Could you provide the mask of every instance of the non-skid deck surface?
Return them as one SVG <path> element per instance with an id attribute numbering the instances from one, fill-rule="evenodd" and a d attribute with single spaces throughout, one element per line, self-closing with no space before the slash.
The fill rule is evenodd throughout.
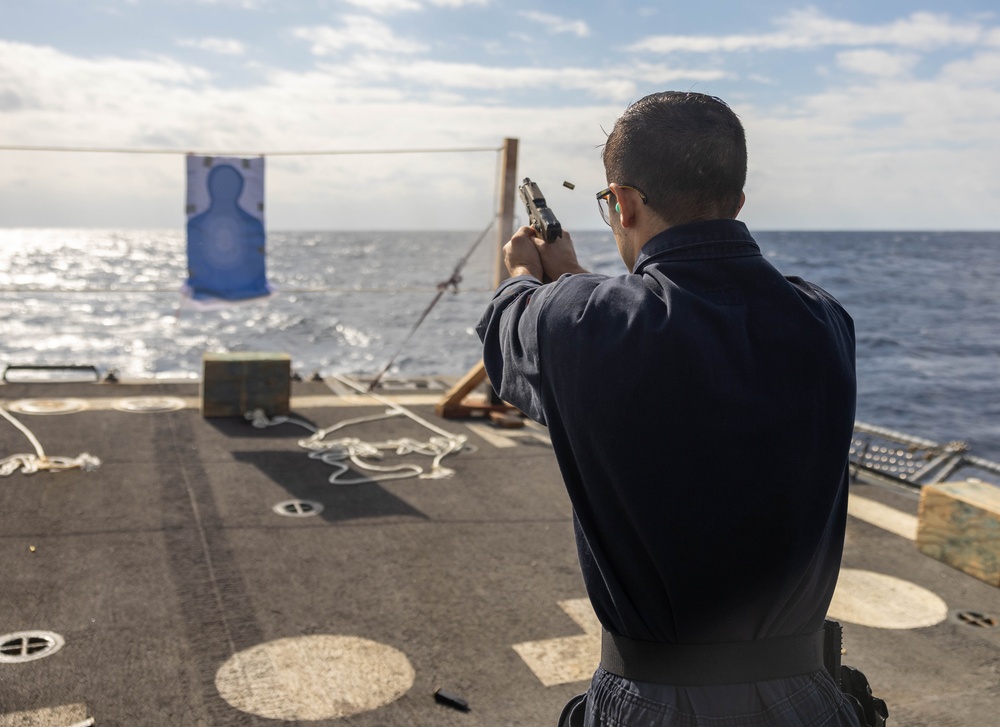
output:
<path id="1" fill-rule="evenodd" d="M 48 630 L 66 642 L 51 656 L 21 663 L 0 662 L 0 725 L 71 725 L 91 716 L 97 725 L 264 725 L 284 723 L 362 725 L 554 725 L 564 701 L 586 687 L 585 676 L 596 664 L 597 638 L 576 562 L 569 504 L 543 431 L 491 429 L 486 423 L 446 421 L 433 416 L 433 395 L 408 397 L 408 409 L 443 430 L 466 436 L 472 448 L 443 460 L 455 476 L 335 485 L 327 480 L 338 468 L 309 457 L 297 441 L 310 433 L 290 423 L 260 430 L 239 419 L 203 419 L 197 408 L 197 385 L 19 384 L 0 387 L 4 407 L 20 400 L 77 398 L 86 403 L 84 410 L 60 415 L 14 414 L 33 431 L 49 455 L 93 454 L 103 461 L 97 470 L 0 477 L 0 635 Z M 841 604 L 848 648 L 845 661 L 866 670 L 898 726 L 992 724 L 1000 703 L 1000 631 L 961 623 L 958 610 L 1000 615 L 1000 596 L 995 589 L 919 554 L 907 538 L 882 528 L 875 518 L 850 518 Z M 323 384 L 309 382 L 293 385 L 294 413 L 320 427 L 385 412 L 385 404 L 338 396 Z M 370 442 L 438 436 L 411 418 L 399 416 L 352 425 L 332 435 Z M 915 498 L 859 484 L 857 500 L 885 504 L 904 515 L 916 515 Z M 188 405 L 178 411 L 139 413 L 118 410 L 119 399 L 178 396 Z M 33 450 L 23 434 L 0 420 L 0 457 Z M 320 503 L 323 512 L 302 518 L 278 515 L 273 507 L 294 501 Z M 438 687 L 467 700 L 470 711 L 459 711 L 434 701 Z M 430 456 L 389 454 L 385 463 L 414 462 L 429 471 Z M 906 583 L 887 595 L 882 574 Z M 348 478 L 373 475 L 351 464 Z M 889 612 L 885 622 L 870 626 L 874 614 Z"/>

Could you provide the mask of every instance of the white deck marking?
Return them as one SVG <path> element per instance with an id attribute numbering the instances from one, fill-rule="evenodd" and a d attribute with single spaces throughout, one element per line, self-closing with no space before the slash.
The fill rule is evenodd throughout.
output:
<path id="1" fill-rule="evenodd" d="M 590 680 L 600 661 L 601 643 L 601 627 L 588 598 L 563 601 L 558 604 L 584 631 L 583 635 L 564 637 L 517 644 L 512 646 L 544 686 L 549 686 Z"/>
<path id="2" fill-rule="evenodd" d="M 385 406 L 385 404 L 372 397 L 361 394 L 349 395 L 331 395 L 291 396 L 290 406 L 292 410 L 303 408 L 314 408 L 368 406 Z M 437 404 L 443 397 L 444 393 L 413 393 L 405 394 L 391 393 L 387 395 L 379 394 L 383 398 L 404 406 L 427 405 Z"/>
<path id="3" fill-rule="evenodd" d="M 391 703 L 407 692 L 413 685 L 415 672 L 405 654 L 387 645 L 354 636 L 316 635 L 285 638 L 257 645 L 232 656 L 216 673 L 216 687 L 223 698 L 236 709 L 270 719 L 291 721 L 335 719 L 370 711 Z"/>
<path id="4" fill-rule="evenodd" d="M 365 406 L 376 406 L 385 407 L 384 403 L 363 395 L 318 395 L 314 396 L 291 396 L 290 409 L 358 407 Z M 65 413 L 73 413 L 84 410 L 95 411 L 115 410 L 122 400 L 116 397 L 96 396 L 84 399 L 74 399 L 73 402 L 78 402 L 83 405 Z M 13 409 L 15 404 L 25 408 L 32 407 L 35 411 L 22 411 L 18 413 L 38 414 L 49 413 L 64 413 L 59 411 L 50 411 L 57 406 L 54 402 L 64 400 L 26 400 L 25 404 L 0 399 L 0 405 Z M 402 394 L 385 397 L 403 406 L 430 405 L 438 403 L 443 396 L 439 394 Z M 184 409 L 200 409 L 201 401 L 200 397 L 169 397 L 183 404 Z"/>
<path id="5" fill-rule="evenodd" d="M 60 415 L 80 412 L 89 408 L 88 401 L 77 398 L 36 398 L 17 400 L 6 404 L 6 408 L 18 414 L 33 415 Z"/>
<path id="6" fill-rule="evenodd" d="M 504 430 L 500 430 L 481 424 L 471 423 L 467 423 L 466 426 L 477 435 L 496 448 L 509 448 L 516 447 L 517 443 Z"/>
<path id="7" fill-rule="evenodd" d="M 829 610 L 830 618 L 849 623 L 884 629 L 914 629 L 936 625 L 946 619 L 949 607 L 939 596 L 911 582 L 879 573 L 845 568 L 841 570 L 837 588 Z M 559 602 L 559 606 L 580 626 L 585 634 L 516 644 L 512 647 L 544 686 L 552 686 L 575 682 L 589 681 L 600 660 L 601 626 L 587 598 Z"/>
<path id="8" fill-rule="evenodd" d="M 849 515 L 890 532 L 910 540 L 916 540 L 918 518 L 880 503 L 851 493 L 848 503 L 848 511 Z"/>
<path id="9" fill-rule="evenodd" d="M 81 703 L 6 714 L 0 714 L 0 727 L 51 727 L 58 725 L 67 727 L 84 722 L 87 718 L 87 708 L 85 704 Z"/>
<path id="10" fill-rule="evenodd" d="M 115 410 L 130 413 L 161 413 L 183 409 L 187 407 L 187 400 L 178 397 L 168 396 L 137 396 L 118 399 L 111 405 Z"/>
<path id="11" fill-rule="evenodd" d="M 544 431 L 540 431 L 529 426 L 522 429 L 504 429 L 476 423 L 466 423 L 467 427 L 494 447 L 501 448 L 510 448 L 518 445 L 518 440 L 530 439 L 551 447 L 551 440 Z"/>
<path id="12" fill-rule="evenodd" d="M 933 626 L 945 620 L 948 613 L 948 606 L 938 595 L 911 582 L 887 575 L 869 571 L 843 568 L 828 613 L 830 619 L 882 629 L 913 629 Z"/>

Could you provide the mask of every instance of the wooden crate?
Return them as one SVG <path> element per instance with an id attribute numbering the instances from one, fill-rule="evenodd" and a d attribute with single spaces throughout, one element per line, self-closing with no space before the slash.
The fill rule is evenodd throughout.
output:
<path id="1" fill-rule="evenodd" d="M 290 409 L 291 363 L 288 354 L 259 352 L 255 353 L 240 352 L 236 353 L 207 353 L 203 355 L 203 367 L 201 381 L 201 393 L 202 413 L 204 417 L 243 417 L 246 412 L 260 408 L 269 416 L 288 414 Z"/>
<path id="2" fill-rule="evenodd" d="M 975 480 L 924 486 L 921 491 L 918 520 L 917 546 L 920 551 L 992 585 L 1000 587 L 1000 488 Z"/>

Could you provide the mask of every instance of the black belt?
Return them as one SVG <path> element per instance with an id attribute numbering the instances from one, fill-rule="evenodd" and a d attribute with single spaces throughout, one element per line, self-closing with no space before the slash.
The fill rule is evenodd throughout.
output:
<path id="1" fill-rule="evenodd" d="M 685 686 L 747 683 L 787 677 L 818 671 L 824 668 L 824 632 L 751 641 L 709 644 L 671 644 L 632 640 L 603 630 L 601 664 L 605 671 L 636 681 Z"/>

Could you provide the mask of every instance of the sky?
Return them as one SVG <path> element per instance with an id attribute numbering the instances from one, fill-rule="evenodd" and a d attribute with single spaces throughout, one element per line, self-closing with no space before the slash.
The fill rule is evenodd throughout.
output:
<path id="1" fill-rule="evenodd" d="M 670 89 L 715 94 L 730 103 L 746 127 L 750 159 L 743 218 L 754 230 L 1000 229 L 1000 9 L 994 0 L 690 1 L 332 0 L 0 0 L 0 147 L 110 148 L 172 152 L 161 154 L 78 153 L 0 149 L 0 227 L 181 228 L 184 224 L 184 153 L 266 155 L 266 226 L 276 230 L 482 229 L 496 212 L 498 149 L 506 137 L 519 139 L 518 174 L 536 180 L 566 230 L 601 228 L 594 194 L 607 185 L 599 154 L 606 134 L 627 105 L 649 93 Z M 478 151 L 389 154 L 282 155 L 278 152 L 401 150 L 486 149 Z"/>

